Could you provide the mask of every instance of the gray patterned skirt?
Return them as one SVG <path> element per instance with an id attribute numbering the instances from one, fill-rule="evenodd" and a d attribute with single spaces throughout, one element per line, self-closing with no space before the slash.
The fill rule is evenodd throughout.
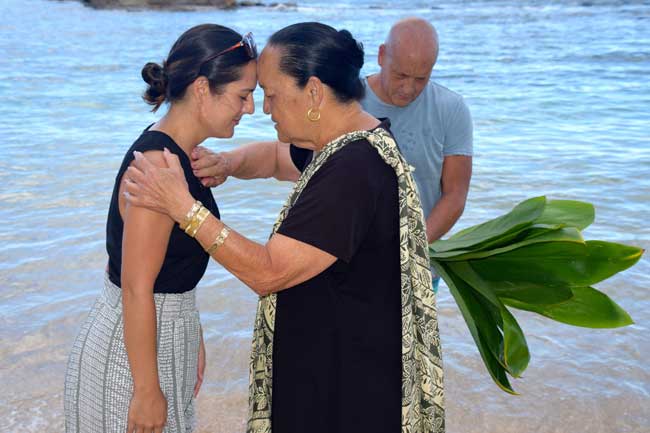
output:
<path id="1" fill-rule="evenodd" d="M 125 433 L 127 426 L 127 415 L 133 388 L 133 383 L 123 337 L 122 291 L 105 276 L 104 290 L 93 306 L 75 341 L 70 354 L 65 380 L 65 407 L 66 433 Z M 154 294 L 157 323 L 157 350 L 158 372 L 161 389 L 167 400 L 168 412 L 164 433 L 189 433 L 195 428 L 193 391 L 197 378 L 197 367 L 200 338 L 200 328 L 199 315 L 195 305 L 195 289 L 181 294 Z"/>

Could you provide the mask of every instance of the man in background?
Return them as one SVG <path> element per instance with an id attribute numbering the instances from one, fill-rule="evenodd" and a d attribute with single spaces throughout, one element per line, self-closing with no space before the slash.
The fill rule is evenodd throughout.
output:
<path id="1" fill-rule="evenodd" d="M 431 24 L 421 18 L 408 18 L 398 22 L 392 27 L 384 44 L 379 47 L 378 63 L 381 71 L 366 78 L 366 95 L 362 102 L 364 109 L 376 117 L 388 117 L 391 121 L 391 129 L 405 158 L 415 169 L 413 175 L 417 184 L 427 225 L 427 236 L 429 243 L 438 239 L 451 229 L 463 212 L 469 187 L 472 168 L 473 130 L 470 112 L 460 95 L 429 79 L 438 56 L 439 49 L 437 32 Z"/>

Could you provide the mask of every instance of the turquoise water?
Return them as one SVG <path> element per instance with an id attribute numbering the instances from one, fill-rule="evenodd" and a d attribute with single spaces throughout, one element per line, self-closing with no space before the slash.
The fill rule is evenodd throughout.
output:
<path id="1" fill-rule="evenodd" d="M 366 45 L 366 73 L 376 72 L 376 51 L 391 23 L 414 13 L 431 20 L 440 32 L 441 54 L 433 78 L 465 96 L 474 117 L 476 158 L 467 209 L 455 230 L 497 215 L 529 196 L 542 195 L 591 201 L 597 207 L 597 220 L 585 235 L 650 248 L 650 230 L 645 222 L 650 209 L 650 1 L 444 1 L 435 3 L 420 1 L 301 2 L 298 8 L 275 9 L 257 8 L 234 11 L 158 12 L 94 11 L 76 2 L 4 0 L 0 5 L 0 222 L 0 377 L 4 391 L 0 399 L 0 431 L 62 431 L 62 383 L 67 353 L 79 325 L 100 287 L 105 260 L 104 225 L 114 177 L 123 153 L 144 127 L 156 119 L 139 97 L 144 88 L 139 71 L 146 61 L 161 61 L 178 34 L 193 25 L 206 22 L 224 23 L 241 31 L 253 31 L 261 46 L 272 32 L 295 21 L 318 20 L 349 30 Z M 631 313 L 637 324 L 620 330 L 585 330 L 562 325 L 525 313 L 516 314 L 532 346 L 532 361 L 524 379 L 513 383 L 522 396 L 506 396 L 491 382 L 456 306 L 444 285 L 439 294 L 440 327 L 444 344 L 449 432 L 635 432 L 647 432 L 650 425 L 650 330 L 648 325 L 650 266 L 647 258 L 631 269 L 598 286 Z M 256 299 L 251 292 L 216 264 L 210 265 L 199 294 L 208 352 L 207 378 L 199 400 L 200 432 L 242 432 L 246 411 L 247 359 Z M 279 181 L 230 181 L 214 191 L 226 222 L 252 239 L 264 241 L 291 185 Z M 274 130 L 261 111 L 261 92 L 257 90 L 257 113 L 243 119 L 232 140 L 208 140 L 212 149 L 228 149 L 245 142 L 272 137 Z"/>

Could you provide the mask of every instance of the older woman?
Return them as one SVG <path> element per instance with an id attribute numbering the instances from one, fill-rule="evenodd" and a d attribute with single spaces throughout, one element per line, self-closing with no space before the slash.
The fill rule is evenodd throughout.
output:
<path id="1" fill-rule="evenodd" d="M 209 257 L 197 242 L 189 237 L 166 215 L 128 204 L 124 198 L 125 172 L 133 160 L 133 151 L 144 152 L 154 165 L 164 165 L 163 151 L 175 155 L 180 182 L 216 216 L 220 213 L 211 192 L 192 173 L 189 156 L 194 148 L 208 137 L 231 137 L 240 117 L 254 110 L 252 93 L 256 85 L 256 50 L 250 34 L 244 37 L 231 29 L 212 23 L 191 28 L 178 38 L 163 64 L 147 63 L 141 74 L 148 86 L 143 97 L 156 110 L 164 103 L 169 103 L 169 110 L 158 122 L 146 128 L 125 155 L 116 177 L 107 222 L 106 246 L 109 258 L 103 290 L 82 326 L 70 353 L 65 384 L 66 431 L 70 433 L 119 432 L 160 433 L 184 433 L 192 431 L 194 421 L 193 398 L 200 388 L 205 361 L 199 318 L 195 305 L 195 287 L 205 272 Z"/>
<path id="2" fill-rule="evenodd" d="M 376 120 L 358 105 L 364 91 L 359 76 L 364 57 L 363 50 L 350 34 L 319 23 L 301 23 L 279 30 L 270 39 L 258 62 L 258 80 L 264 91 L 264 111 L 272 117 L 280 141 L 292 144 L 289 150 L 293 167 L 282 161 L 288 179 L 294 169 L 302 172 L 265 245 L 255 243 L 229 228 L 214 214 L 203 219 L 204 209 L 183 185 L 181 170 L 175 156 L 166 153 L 168 168 L 156 167 L 140 154 L 128 172 L 127 199 L 131 204 L 165 212 L 182 226 L 191 226 L 196 238 L 211 256 L 260 295 L 251 356 L 249 430 L 280 433 L 439 432 L 444 430 L 441 365 L 434 296 L 431 288 L 424 220 L 413 180 L 389 130 L 389 122 Z"/>

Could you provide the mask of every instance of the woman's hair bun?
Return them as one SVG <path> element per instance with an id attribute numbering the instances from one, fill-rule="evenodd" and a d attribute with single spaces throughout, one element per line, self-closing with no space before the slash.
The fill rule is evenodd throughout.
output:
<path id="1" fill-rule="evenodd" d="M 141 72 L 142 78 L 148 85 L 148 86 L 143 95 L 143 99 L 150 105 L 154 106 L 153 112 L 163 103 L 166 97 L 167 90 L 168 78 L 163 66 L 149 61 L 143 68 Z"/>
<path id="2" fill-rule="evenodd" d="M 348 30 L 343 29 L 338 31 L 339 38 L 349 56 L 352 65 L 359 69 L 363 68 L 364 60 L 364 51 L 363 44 L 357 41 Z"/>

